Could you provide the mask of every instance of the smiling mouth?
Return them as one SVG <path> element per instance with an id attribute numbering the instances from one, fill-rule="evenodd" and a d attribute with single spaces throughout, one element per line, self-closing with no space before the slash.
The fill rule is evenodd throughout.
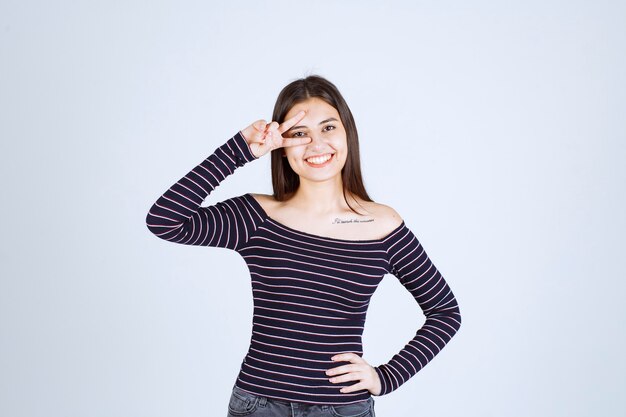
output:
<path id="1" fill-rule="evenodd" d="M 322 163 L 331 158 L 333 154 L 331 153 L 327 153 L 325 154 L 305 159 L 307 162 L 316 163 Z"/>
<path id="2" fill-rule="evenodd" d="M 335 154 L 329 154 L 331 153 L 320 156 L 306 159 L 305 158 L 305 162 L 310 166 L 313 167 L 322 167 L 328 164 L 334 158 Z"/>

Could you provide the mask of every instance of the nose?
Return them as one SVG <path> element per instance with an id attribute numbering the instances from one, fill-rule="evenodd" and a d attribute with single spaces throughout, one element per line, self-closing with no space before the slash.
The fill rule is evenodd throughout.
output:
<path id="1" fill-rule="evenodd" d="M 311 140 L 308 145 L 308 150 L 312 151 L 313 152 L 319 152 L 323 151 L 326 147 L 321 135 L 311 133 L 311 134 L 307 135 L 311 138 Z"/>

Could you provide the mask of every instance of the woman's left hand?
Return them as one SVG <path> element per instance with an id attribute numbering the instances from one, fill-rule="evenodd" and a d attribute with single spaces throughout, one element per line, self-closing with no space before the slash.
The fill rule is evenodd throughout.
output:
<path id="1" fill-rule="evenodd" d="M 347 393 L 363 389 L 367 389 L 372 395 L 378 395 L 381 391 L 381 382 L 375 369 L 370 365 L 360 356 L 355 353 L 343 353 L 332 356 L 331 360 L 338 361 L 346 361 L 351 363 L 327 370 L 326 374 L 331 377 L 330 382 L 337 383 L 351 381 L 359 381 L 358 383 L 339 389 L 343 393 Z"/>

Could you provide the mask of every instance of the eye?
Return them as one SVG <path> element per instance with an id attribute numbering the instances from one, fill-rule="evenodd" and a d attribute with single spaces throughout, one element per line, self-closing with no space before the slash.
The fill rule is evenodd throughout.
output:
<path id="1" fill-rule="evenodd" d="M 334 130 L 337 128 L 333 125 L 326 125 L 323 129 L 325 131 Z M 301 137 L 303 136 L 298 134 L 304 134 L 304 132 L 298 131 L 299 132 L 295 132 L 290 136 L 295 137 Z M 327 128 L 332 128 L 330 129 L 326 130 Z"/>

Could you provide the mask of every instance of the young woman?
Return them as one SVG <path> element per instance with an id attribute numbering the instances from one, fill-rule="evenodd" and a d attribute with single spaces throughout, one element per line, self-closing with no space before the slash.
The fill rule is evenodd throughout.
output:
<path id="1" fill-rule="evenodd" d="M 262 119 L 239 131 L 164 193 L 150 209 L 146 219 L 149 230 L 160 238 L 176 243 L 227 248 L 239 252 L 250 270 L 254 302 L 253 327 L 250 347 L 242 362 L 229 402 L 228 416 L 241 416 L 374 416 L 374 397 L 392 392 L 414 375 L 438 354 L 460 328 L 460 310 L 452 291 L 404 220 L 393 208 L 373 201 L 368 195 L 362 181 L 357 130 L 350 110 L 335 85 L 320 76 L 312 75 L 289 84 L 279 94 L 270 124 Z M 393 274 L 414 297 L 426 316 L 425 323 L 405 346 L 385 364 L 372 366 L 363 357 L 361 338 L 370 298 L 385 274 Z M 238 168 L 271 152 L 273 195 L 245 193 L 206 207 L 199 206 L 221 182 Z"/>

